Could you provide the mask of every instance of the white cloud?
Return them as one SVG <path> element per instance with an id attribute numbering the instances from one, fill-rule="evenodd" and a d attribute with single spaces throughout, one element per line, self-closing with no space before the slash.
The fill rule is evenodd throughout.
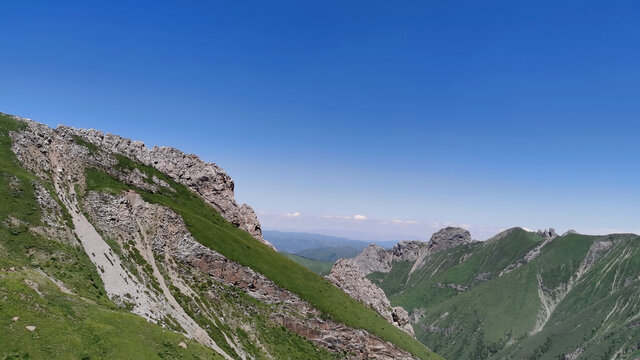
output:
<path id="1" fill-rule="evenodd" d="M 393 219 L 389 221 L 389 222 L 393 224 L 410 225 L 420 224 L 419 223 L 419 222 L 415 220 L 407 220 Z"/>
<path id="2" fill-rule="evenodd" d="M 298 212 L 295 212 L 291 213 L 285 213 L 284 216 L 290 218 L 295 218 L 300 217 L 301 214 Z"/>
<path id="3" fill-rule="evenodd" d="M 360 221 L 364 220 L 368 220 L 368 217 L 364 215 L 357 214 L 353 216 L 343 216 L 335 215 L 336 216 L 329 215 L 325 215 L 321 217 L 325 219 L 345 220 L 350 221 L 355 220 Z"/>

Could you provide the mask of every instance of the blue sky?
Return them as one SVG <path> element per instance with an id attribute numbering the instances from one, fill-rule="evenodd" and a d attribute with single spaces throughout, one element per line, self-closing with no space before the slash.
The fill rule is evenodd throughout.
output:
<path id="1" fill-rule="evenodd" d="M 60 123 L 95 128 L 145 141 L 149 145 L 171 145 L 221 165 L 236 180 L 236 197 L 257 209 L 264 228 L 318 231 L 370 239 L 424 238 L 444 224 L 464 224 L 480 239 L 510 226 L 571 228 L 590 233 L 640 231 L 640 41 L 640 4 L 636 1 L 423 1 L 161 2 L 1 2 L 0 111 L 28 117 L 54 126 Z"/>

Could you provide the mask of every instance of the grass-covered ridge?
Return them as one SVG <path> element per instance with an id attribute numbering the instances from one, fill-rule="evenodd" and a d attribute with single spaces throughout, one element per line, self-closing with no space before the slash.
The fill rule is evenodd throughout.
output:
<path id="1" fill-rule="evenodd" d="M 329 282 L 302 266 L 257 241 L 247 233 L 235 227 L 224 219 L 197 195 L 186 187 L 173 181 L 155 169 L 120 157 L 120 168 L 124 170 L 135 167 L 150 176 L 154 175 L 168 182 L 176 192 L 164 191 L 153 193 L 130 187 L 118 181 L 102 171 L 94 168 L 89 168 L 86 172 L 87 190 L 107 191 L 117 193 L 123 190 L 130 189 L 137 191 L 146 201 L 169 207 L 181 215 L 191 233 L 198 241 L 234 261 L 260 272 L 282 287 L 295 293 L 335 320 L 356 328 L 364 329 L 423 359 L 436 359 L 440 358 L 410 336 L 389 323 L 374 311 L 356 301 Z"/>
<path id="2" fill-rule="evenodd" d="M 556 238 L 540 249 L 539 255 L 528 262 L 523 260 L 524 256 L 545 241 L 541 236 L 516 227 L 505 235 L 490 241 L 465 245 L 432 255 L 423 268 L 409 274 L 413 263 L 396 262 L 389 274 L 375 273 L 367 276 L 382 287 L 394 306 L 402 306 L 409 311 L 416 309 L 424 311 L 424 316 L 414 327 L 418 339 L 446 358 L 455 359 L 562 359 L 578 349 L 585 350 L 579 359 L 613 359 L 636 359 L 640 354 L 640 258 L 640 236 L 627 234 L 596 236 L 570 234 Z M 594 242 L 605 242 L 609 247 L 586 272 L 583 264 Z M 546 299 L 553 302 L 551 315 L 548 319 L 540 318 L 542 309 L 541 292 Z M 462 291 L 452 288 L 450 284 L 464 287 Z M 507 267 L 511 272 L 502 272 Z"/>

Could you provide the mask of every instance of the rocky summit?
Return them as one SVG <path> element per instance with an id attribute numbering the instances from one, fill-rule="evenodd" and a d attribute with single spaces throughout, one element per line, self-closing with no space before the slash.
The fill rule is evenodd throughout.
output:
<path id="1" fill-rule="evenodd" d="M 424 263 L 428 257 L 435 253 L 453 248 L 473 242 L 469 231 L 465 229 L 457 227 L 446 227 L 434 233 L 427 244 L 421 248 L 416 258 L 413 266 L 411 270 L 412 272 Z"/>
<path id="2" fill-rule="evenodd" d="M 433 253 L 453 248 L 462 245 L 470 243 L 472 241 L 471 236 L 469 231 L 465 229 L 457 227 L 446 227 L 432 234 L 427 247 L 429 252 Z"/>

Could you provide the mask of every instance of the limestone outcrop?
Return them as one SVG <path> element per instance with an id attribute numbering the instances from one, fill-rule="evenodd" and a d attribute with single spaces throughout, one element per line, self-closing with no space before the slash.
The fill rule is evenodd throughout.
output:
<path id="1" fill-rule="evenodd" d="M 421 241 L 399 241 L 393 248 L 391 252 L 392 254 L 392 258 L 394 262 L 399 261 L 407 261 L 411 262 L 415 261 L 418 257 L 419 253 L 422 248 L 426 246 L 426 243 Z"/>
<path id="2" fill-rule="evenodd" d="M 374 244 L 370 244 L 364 249 L 357 256 L 349 261 L 360 270 L 364 276 L 374 272 L 388 272 L 391 270 L 393 258 L 389 252 L 380 246 Z"/>
<path id="3" fill-rule="evenodd" d="M 433 254 L 473 242 L 469 231 L 465 229 L 457 227 L 445 227 L 432 235 L 427 245 L 420 249 L 419 253 L 410 273 L 412 273 L 423 265 L 428 257 Z"/>
<path id="4" fill-rule="evenodd" d="M 427 247 L 429 252 L 433 253 L 442 251 L 473 242 L 469 231 L 465 229 L 457 227 L 445 227 L 432 235 Z"/>
<path id="5" fill-rule="evenodd" d="M 547 240 L 552 240 L 559 236 L 558 235 L 553 227 L 548 229 L 544 229 L 536 231 L 536 233 L 542 236 Z"/>
<path id="6" fill-rule="evenodd" d="M 358 266 L 350 259 L 341 259 L 336 262 L 327 278 L 356 300 L 360 301 L 376 310 L 381 315 L 391 323 L 414 336 L 414 331 L 409 321 L 409 316 L 406 310 L 401 307 L 392 307 L 383 290 L 366 278 Z"/>
<path id="7" fill-rule="evenodd" d="M 208 203 L 217 210 L 222 217 L 236 226 L 244 230 L 263 243 L 275 249 L 270 243 L 263 238 L 260 224 L 254 210 L 247 204 L 238 205 L 234 197 L 234 183 L 231 177 L 215 164 L 205 162 L 195 155 L 187 154 L 170 147 L 153 147 L 150 151 L 142 141 L 136 141 L 91 129 L 78 129 L 66 126 L 60 126 L 54 130 L 45 125 L 26 119 L 19 119 L 27 125 L 27 131 L 13 133 L 13 151 L 22 162 L 33 172 L 43 176 L 46 172 L 54 171 L 80 179 L 84 178 L 82 172 L 85 166 L 90 165 L 99 166 L 113 173 L 114 166 L 118 163 L 117 155 L 128 157 L 145 165 L 154 167 L 175 181 L 186 186 L 197 193 Z M 160 186 L 167 186 L 161 180 L 156 178 L 150 183 L 140 171 L 135 170 L 120 179 L 145 190 L 154 191 Z M 57 169 L 52 169 L 52 161 L 57 163 Z"/>

